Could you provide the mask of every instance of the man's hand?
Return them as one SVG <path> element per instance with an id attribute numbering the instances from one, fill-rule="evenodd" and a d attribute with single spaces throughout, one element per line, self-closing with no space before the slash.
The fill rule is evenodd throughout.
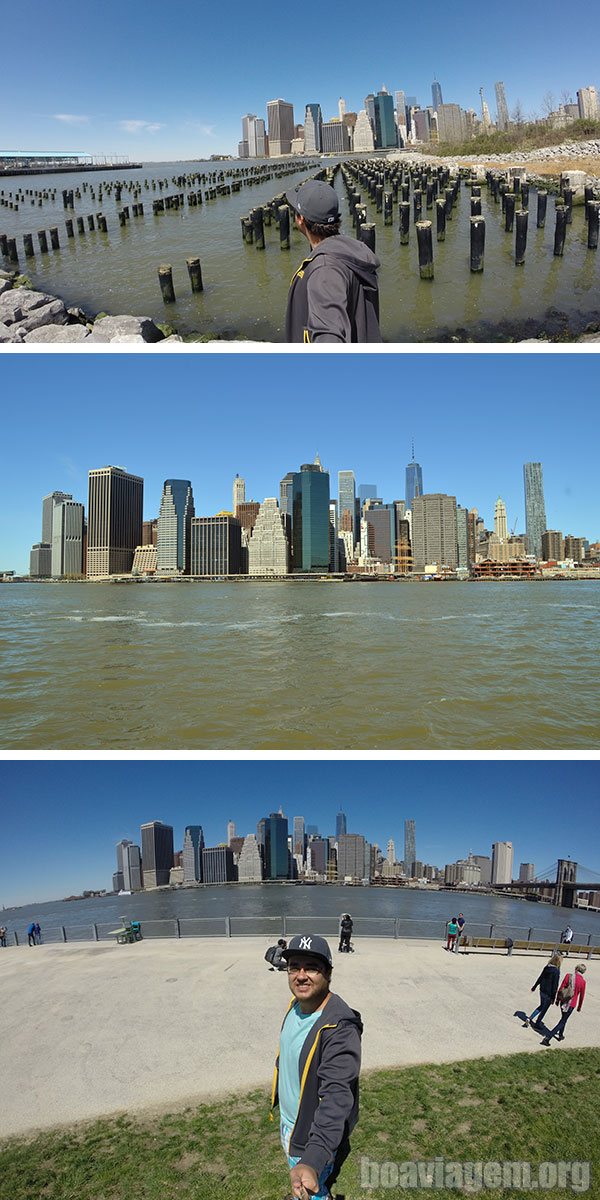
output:
<path id="1" fill-rule="evenodd" d="M 300 1163 L 290 1170 L 290 1177 L 293 1195 L 301 1200 L 307 1200 L 312 1195 L 316 1195 L 319 1189 L 318 1177 L 312 1167 Z"/>

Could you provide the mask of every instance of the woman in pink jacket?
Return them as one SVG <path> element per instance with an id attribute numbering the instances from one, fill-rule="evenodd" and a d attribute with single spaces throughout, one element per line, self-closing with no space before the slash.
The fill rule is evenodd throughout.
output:
<path id="1" fill-rule="evenodd" d="M 586 985 L 584 977 L 586 969 L 585 964 L 577 964 L 572 976 L 567 972 L 558 991 L 555 1002 L 561 1009 L 561 1018 L 553 1030 L 543 1039 L 541 1045 L 550 1046 L 552 1037 L 556 1037 L 558 1041 L 564 1040 L 564 1029 L 569 1018 L 575 1009 L 581 1011 L 585 994 Z"/>

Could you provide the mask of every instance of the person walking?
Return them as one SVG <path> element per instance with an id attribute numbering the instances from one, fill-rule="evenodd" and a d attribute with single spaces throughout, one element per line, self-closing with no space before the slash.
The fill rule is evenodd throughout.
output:
<path id="1" fill-rule="evenodd" d="M 31 922 L 27 928 L 28 944 L 30 946 L 36 946 L 36 926 L 34 922 Z"/>
<path id="2" fill-rule="evenodd" d="M 292 278 L 288 297 L 285 334 L 287 342 L 314 343 L 378 343 L 382 341 L 379 325 L 378 258 L 363 242 L 340 233 L 341 220 L 338 197 L 333 187 L 323 181 L 307 180 L 285 194 L 295 214 L 295 225 L 307 239 L 311 253 L 301 264 Z"/>
<path id="3" fill-rule="evenodd" d="M 466 922 L 463 914 L 459 913 L 457 920 L 457 935 L 454 947 L 454 952 L 457 954 L 460 946 L 461 939 L 463 935 Z"/>
<path id="4" fill-rule="evenodd" d="M 34 926 L 35 940 L 36 945 L 41 945 L 42 943 L 41 927 L 37 921 Z"/>
<path id="5" fill-rule="evenodd" d="M 557 1041 L 564 1041 L 564 1032 L 567 1022 L 575 1009 L 580 1012 L 583 1004 L 586 988 L 586 982 L 584 978 L 587 967 L 583 964 L 578 964 L 575 968 L 574 972 L 566 974 L 558 991 L 555 1002 L 561 1008 L 561 1017 L 554 1029 L 543 1039 L 541 1045 L 550 1046 L 552 1038 L 556 1037 Z"/>
<path id="6" fill-rule="evenodd" d="M 330 989 L 333 965 L 330 947 L 325 938 L 310 934 L 293 936 L 283 954 L 287 962 L 288 980 L 292 998 L 282 1025 L 272 1087 L 271 1118 L 279 1107 L 281 1141 L 289 1165 L 292 1196 L 304 1200 L 331 1200 L 330 1186 L 335 1180 L 350 1151 L 349 1136 L 358 1118 L 359 1080 L 363 1024 L 360 1015 Z"/>
<path id="7" fill-rule="evenodd" d="M 338 951 L 350 953 L 351 949 L 351 937 L 353 929 L 353 922 L 350 914 L 343 912 L 340 922 L 340 930 Z"/>
<path id="8" fill-rule="evenodd" d="M 548 1009 L 554 1002 L 557 994 L 560 976 L 560 967 L 562 959 L 560 952 L 555 951 L 530 990 L 533 992 L 540 986 L 540 1002 L 529 1017 L 525 1019 L 524 1024 L 525 1029 L 529 1026 L 535 1030 L 539 1030 Z"/>
<path id="9" fill-rule="evenodd" d="M 454 916 L 447 926 L 447 943 L 445 949 L 452 952 L 454 948 L 457 939 L 458 929 L 457 918 Z"/>
<path id="10" fill-rule="evenodd" d="M 0 947 L 6 947 L 6 941 L 7 929 L 3 924 L 0 928 Z"/>

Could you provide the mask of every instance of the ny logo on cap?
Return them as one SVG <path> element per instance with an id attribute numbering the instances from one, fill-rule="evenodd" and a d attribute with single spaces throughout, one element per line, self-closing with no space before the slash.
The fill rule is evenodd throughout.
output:
<path id="1" fill-rule="evenodd" d="M 302 937 L 300 940 L 299 950 L 310 950 L 312 943 L 312 937 Z"/>

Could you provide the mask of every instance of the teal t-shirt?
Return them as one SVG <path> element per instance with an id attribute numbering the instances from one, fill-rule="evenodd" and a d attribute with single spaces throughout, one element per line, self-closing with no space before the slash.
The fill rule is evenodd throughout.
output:
<path id="1" fill-rule="evenodd" d="M 295 1123 L 299 1109 L 300 1089 L 299 1060 L 303 1044 L 309 1032 L 320 1016 L 321 1009 L 309 1014 L 303 1014 L 296 1002 L 287 1017 L 281 1034 L 279 1064 L 278 1092 L 281 1121 L 291 1129 Z"/>

